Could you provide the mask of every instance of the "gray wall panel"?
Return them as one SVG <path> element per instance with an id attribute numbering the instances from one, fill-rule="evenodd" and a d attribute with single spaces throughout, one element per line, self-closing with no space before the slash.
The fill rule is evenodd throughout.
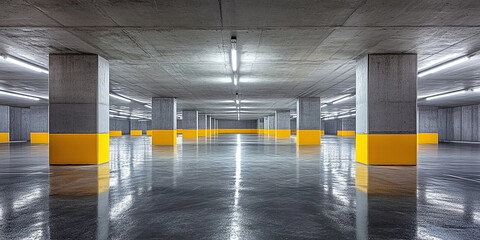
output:
<path id="1" fill-rule="evenodd" d="M 49 126 L 48 117 L 48 106 L 33 106 L 31 107 L 30 108 L 30 128 L 31 132 L 48 132 L 48 124 Z"/>
<path id="2" fill-rule="evenodd" d="M 0 132 L 4 133 L 8 133 L 10 130 L 10 107 L 8 106 L 0 106 Z"/>
<path id="3" fill-rule="evenodd" d="M 30 109 L 26 108 L 10 107 L 10 141 L 26 141 L 30 140 Z"/>
<path id="4" fill-rule="evenodd" d="M 218 123 L 219 129 L 256 129 L 257 127 L 257 121 L 255 120 L 218 120 Z"/>

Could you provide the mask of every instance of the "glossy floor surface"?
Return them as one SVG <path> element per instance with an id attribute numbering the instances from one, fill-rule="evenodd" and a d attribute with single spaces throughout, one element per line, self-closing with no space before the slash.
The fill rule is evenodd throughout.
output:
<path id="1" fill-rule="evenodd" d="M 48 166 L 48 146 L 23 143 L 0 145 L 0 239 L 147 239 L 151 238 L 170 239 L 410 239 L 480 239 L 480 145 L 445 144 L 419 146 L 418 167 L 369 167 L 355 163 L 355 150 L 354 137 L 323 136 L 321 147 L 297 147 L 292 140 L 277 141 L 252 134 L 240 135 L 231 134 L 196 142 L 184 141 L 176 147 L 151 146 L 151 140 L 147 136 L 111 138 L 111 163 L 98 166 Z"/>

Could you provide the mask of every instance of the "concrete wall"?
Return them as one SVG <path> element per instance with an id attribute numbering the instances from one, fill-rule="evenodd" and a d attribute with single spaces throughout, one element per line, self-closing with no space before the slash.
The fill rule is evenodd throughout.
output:
<path id="1" fill-rule="evenodd" d="M 428 106 L 419 106 L 418 108 L 417 121 L 417 132 L 420 133 L 438 133 L 438 107 Z"/>
<path id="2" fill-rule="evenodd" d="M 326 135 L 337 135 L 337 130 L 339 130 L 339 126 L 340 126 L 338 119 L 334 119 L 330 120 L 326 120 L 322 122 L 324 122 L 325 130 L 324 128 L 325 134 Z"/>
<path id="3" fill-rule="evenodd" d="M 291 120 L 290 118 L 290 123 L 291 135 L 296 135 L 296 118 L 292 118 Z"/>
<path id="4" fill-rule="evenodd" d="M 29 141 L 30 139 L 30 109 L 26 108 L 10 107 L 10 141 Z"/>
<path id="5" fill-rule="evenodd" d="M 257 120 L 218 120 L 219 129 L 257 129 Z"/>
<path id="6" fill-rule="evenodd" d="M 472 105 L 468 106 L 463 106 L 451 108 L 442 108 L 438 109 L 438 127 L 439 141 L 473 141 L 477 142 L 480 141 L 480 129 L 479 125 L 480 121 L 480 105 Z"/>
<path id="7" fill-rule="evenodd" d="M 134 120 L 130 120 L 130 130 L 142 130 L 142 133 L 145 134 L 146 134 L 148 122 L 146 121 Z"/>
<path id="8" fill-rule="evenodd" d="M 110 121 L 110 130 L 115 131 L 122 131 L 122 135 L 126 135 L 130 134 L 130 121 L 127 119 L 115 119 L 111 118 Z"/>
<path id="9" fill-rule="evenodd" d="M 345 118 L 339 119 L 340 123 L 340 125 L 338 130 L 349 131 L 355 131 L 356 127 L 356 121 L 355 117 L 347 117 L 349 118 Z"/>
<path id="10" fill-rule="evenodd" d="M 10 125 L 10 107 L 8 106 L 0 106 L 0 133 L 9 133 Z"/>
<path id="11" fill-rule="evenodd" d="M 30 108 L 30 131 L 39 133 L 40 132 L 44 132 L 42 133 L 48 132 L 48 106 L 33 106 L 31 107 Z"/>
<path id="12" fill-rule="evenodd" d="M 183 129 L 182 122 L 182 120 L 181 119 L 177 119 L 177 128 L 179 129 Z"/>

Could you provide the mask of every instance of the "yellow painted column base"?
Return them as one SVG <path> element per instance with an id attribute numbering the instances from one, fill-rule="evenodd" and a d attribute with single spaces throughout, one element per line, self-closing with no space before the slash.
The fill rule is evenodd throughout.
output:
<path id="1" fill-rule="evenodd" d="M 320 130 L 320 134 L 321 136 L 325 135 L 324 130 Z"/>
<path id="2" fill-rule="evenodd" d="M 320 145 L 321 141 L 321 130 L 297 130 L 296 135 L 296 144 L 299 145 Z"/>
<path id="3" fill-rule="evenodd" d="M 4 133 L 0 133 L 0 143 L 8 143 L 9 141 L 9 133 L 2 132 Z"/>
<path id="4" fill-rule="evenodd" d="M 206 129 L 198 129 L 198 136 L 201 137 L 205 137 L 206 135 Z"/>
<path id="5" fill-rule="evenodd" d="M 379 165 L 417 165 L 417 143 L 416 134 L 356 134 L 356 161 L 364 164 Z"/>
<path id="6" fill-rule="evenodd" d="M 268 135 L 271 136 L 275 136 L 275 130 L 273 129 L 269 129 L 268 131 Z"/>
<path id="7" fill-rule="evenodd" d="M 183 129 L 177 129 L 177 134 L 183 134 Z"/>
<path id="8" fill-rule="evenodd" d="M 151 130 L 152 132 L 152 145 L 176 145 L 177 143 L 177 130 Z"/>
<path id="9" fill-rule="evenodd" d="M 146 133 L 147 136 L 152 136 L 152 130 L 147 130 Z"/>
<path id="10" fill-rule="evenodd" d="M 122 136 L 122 131 L 110 131 L 109 133 L 110 137 L 115 137 Z"/>
<path id="11" fill-rule="evenodd" d="M 142 131 L 143 130 L 131 130 L 130 133 L 131 136 L 141 136 L 143 134 Z"/>
<path id="12" fill-rule="evenodd" d="M 291 131 L 289 130 L 291 129 L 277 129 L 276 132 L 276 138 L 290 138 Z"/>
<path id="13" fill-rule="evenodd" d="M 258 134 L 264 134 L 264 129 L 258 129 Z"/>
<path id="14" fill-rule="evenodd" d="M 30 141 L 32 144 L 41 143 L 49 143 L 49 133 L 47 132 L 31 132 Z"/>
<path id="15" fill-rule="evenodd" d="M 198 130 L 184 129 L 183 130 L 183 138 L 197 138 L 198 136 Z"/>
<path id="16" fill-rule="evenodd" d="M 60 164 L 101 164 L 109 161 L 109 133 L 95 133 L 93 134 L 50 134 L 49 137 L 50 142 L 49 149 L 49 161 L 51 165 Z"/>
<path id="17" fill-rule="evenodd" d="M 417 133 L 417 143 L 420 144 L 438 144 L 438 133 Z"/>
<path id="18" fill-rule="evenodd" d="M 355 136 L 356 132 L 354 131 L 338 130 L 337 132 L 337 136 Z"/>

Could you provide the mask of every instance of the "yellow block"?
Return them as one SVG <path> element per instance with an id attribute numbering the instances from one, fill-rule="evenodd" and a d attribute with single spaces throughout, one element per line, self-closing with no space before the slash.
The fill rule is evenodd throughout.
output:
<path id="1" fill-rule="evenodd" d="M 50 134 L 49 157 L 50 164 L 101 164 L 109 161 L 109 133 L 95 133 L 93 134 Z"/>
<path id="2" fill-rule="evenodd" d="M 206 131 L 208 130 L 204 129 L 198 129 L 198 135 L 199 137 L 203 137 L 206 136 Z"/>
<path id="3" fill-rule="evenodd" d="M 143 130 L 131 130 L 130 133 L 131 136 L 141 136 L 143 134 L 142 131 Z"/>
<path id="4" fill-rule="evenodd" d="M 296 133 L 296 141 L 297 145 L 319 145 L 321 141 L 321 130 L 297 130 Z"/>
<path id="5" fill-rule="evenodd" d="M 337 136 L 355 136 L 355 131 L 354 131 L 338 130 L 337 132 Z"/>
<path id="6" fill-rule="evenodd" d="M 183 134 L 183 129 L 177 129 L 177 134 Z"/>
<path id="7" fill-rule="evenodd" d="M 264 134 L 264 129 L 258 129 L 258 133 L 260 134 Z"/>
<path id="8" fill-rule="evenodd" d="M 31 142 L 32 143 L 48 143 L 49 141 L 49 136 L 48 132 L 31 132 L 31 138 L 30 136 Z"/>
<path id="9" fill-rule="evenodd" d="M 0 133 L 0 143 L 5 143 L 9 142 L 9 133 Z"/>
<path id="10" fill-rule="evenodd" d="M 146 133 L 147 136 L 152 136 L 152 130 L 147 130 Z"/>
<path id="11" fill-rule="evenodd" d="M 122 131 L 110 131 L 109 134 L 112 138 L 113 137 L 122 136 Z"/>
<path id="12" fill-rule="evenodd" d="M 50 167 L 50 174 L 49 178 L 50 186 L 50 195 L 80 196 L 88 196 L 100 194 L 109 190 L 109 164 L 100 164 L 102 165 L 86 166 L 54 166 Z"/>
<path id="13" fill-rule="evenodd" d="M 417 133 L 417 143 L 420 144 L 438 144 L 438 133 Z"/>
<path id="14" fill-rule="evenodd" d="M 417 188 L 417 170 L 415 166 L 383 166 L 365 165 L 357 162 L 356 167 L 356 171 L 355 184 L 356 188 L 367 194 L 381 194 L 407 196 L 415 196 Z"/>
<path id="15" fill-rule="evenodd" d="M 176 145 L 177 143 L 177 130 L 151 130 L 152 132 L 152 145 Z"/>
<path id="16" fill-rule="evenodd" d="M 324 130 L 320 130 L 320 134 L 321 136 L 325 135 Z"/>
<path id="17" fill-rule="evenodd" d="M 375 165 L 416 165 L 417 161 L 417 151 L 416 134 L 356 134 L 356 161 L 361 163 Z"/>
<path id="18" fill-rule="evenodd" d="M 275 129 L 268 129 L 267 132 L 268 130 L 268 135 L 271 136 L 275 136 Z"/>
<path id="19" fill-rule="evenodd" d="M 198 130 L 186 129 L 184 129 L 183 132 L 183 138 L 197 138 L 198 136 Z"/>
<path id="20" fill-rule="evenodd" d="M 276 138 L 290 138 L 291 131 L 289 130 L 291 129 L 277 129 L 276 132 Z"/>
<path id="21" fill-rule="evenodd" d="M 218 129 L 218 133 L 220 134 L 224 134 L 241 133 L 257 133 L 257 129 Z"/>

